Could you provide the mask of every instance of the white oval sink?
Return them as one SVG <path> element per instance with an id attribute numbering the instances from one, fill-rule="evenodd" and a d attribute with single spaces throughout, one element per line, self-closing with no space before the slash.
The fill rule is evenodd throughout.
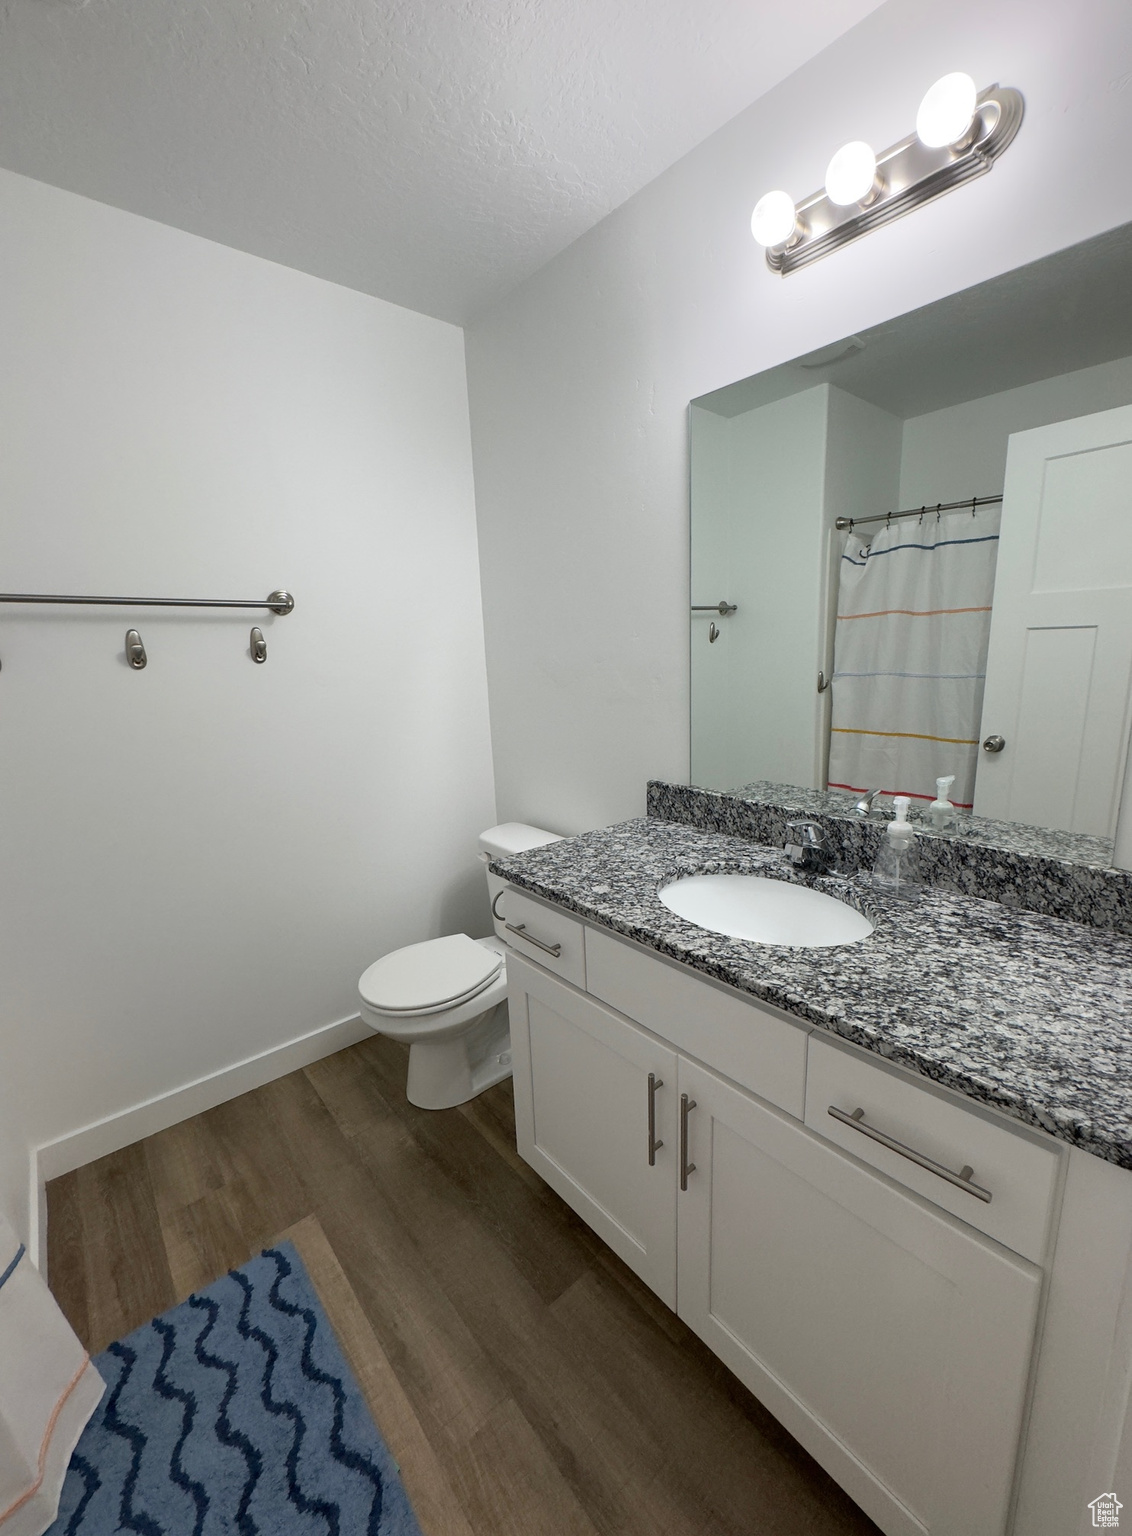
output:
<path id="1" fill-rule="evenodd" d="M 874 924 L 858 910 L 834 897 L 802 885 L 746 874 L 706 874 L 681 877 L 658 890 L 659 900 L 677 915 L 712 932 L 765 944 L 799 947 L 825 947 L 858 942 L 873 933 Z"/>

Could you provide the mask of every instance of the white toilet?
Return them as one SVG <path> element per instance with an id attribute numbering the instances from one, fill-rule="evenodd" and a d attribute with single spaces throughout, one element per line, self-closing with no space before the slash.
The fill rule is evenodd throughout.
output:
<path id="1" fill-rule="evenodd" d="M 496 936 L 475 940 L 461 933 L 409 945 L 385 955 L 365 971 L 358 984 L 362 1019 L 376 1032 L 410 1045 L 407 1094 L 410 1103 L 426 1109 L 449 1108 L 464 1103 L 511 1074 L 510 1038 L 506 999 L 506 954 L 503 921 L 495 912 L 495 901 L 508 882 L 487 872 Z M 483 863 L 562 840 L 555 834 L 519 823 L 506 823 L 483 832 L 479 840 Z"/>

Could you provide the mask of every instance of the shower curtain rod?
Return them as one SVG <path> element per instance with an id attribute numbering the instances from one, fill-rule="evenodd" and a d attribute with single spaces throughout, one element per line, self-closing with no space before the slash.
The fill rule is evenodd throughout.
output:
<path id="1" fill-rule="evenodd" d="M 147 606 L 161 606 L 191 608 L 239 608 L 243 609 L 266 608 L 278 615 L 286 615 L 294 609 L 294 599 L 287 591 L 276 590 L 263 600 L 218 600 L 206 599 L 60 595 L 0 593 L 0 603 L 103 605 L 132 607 Z"/>
<path id="2" fill-rule="evenodd" d="M 893 520 L 914 517 L 921 518 L 929 514 L 937 515 L 945 511 L 968 509 L 974 514 L 977 507 L 994 504 L 1000 504 L 1003 500 L 1002 494 L 983 497 L 973 497 L 965 500 L 942 503 L 856 519 L 841 517 L 836 519 L 835 526 L 838 531 L 850 531 L 856 526 L 881 522 L 888 523 Z"/>

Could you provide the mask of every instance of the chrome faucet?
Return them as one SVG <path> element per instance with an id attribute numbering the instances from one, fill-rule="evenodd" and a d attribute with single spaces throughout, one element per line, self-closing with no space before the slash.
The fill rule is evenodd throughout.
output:
<path id="1" fill-rule="evenodd" d="M 880 788 L 867 791 L 860 800 L 856 801 L 855 810 L 856 814 L 863 817 L 869 816 L 874 807 L 875 800 L 884 792 Z"/>
<path id="2" fill-rule="evenodd" d="M 815 821 L 803 819 L 787 821 L 784 850 L 791 864 L 798 870 L 808 873 L 827 873 L 833 866 L 834 856 L 826 843 L 825 829 Z"/>

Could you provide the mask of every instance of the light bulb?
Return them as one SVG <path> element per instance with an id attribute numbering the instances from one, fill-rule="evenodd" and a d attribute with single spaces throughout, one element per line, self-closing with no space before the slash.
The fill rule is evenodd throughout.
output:
<path id="1" fill-rule="evenodd" d="M 763 247 L 772 247 L 786 244 L 794 234 L 797 226 L 797 214 L 794 200 L 783 190 L 774 190 L 761 197 L 754 209 L 751 220 L 751 229 L 754 239 Z"/>
<path id="2" fill-rule="evenodd" d="M 963 138 L 970 126 L 976 110 L 977 92 L 973 78 L 962 72 L 954 72 L 935 81 L 923 98 L 916 117 L 916 131 L 921 143 L 930 148 L 943 148 Z"/>
<path id="3" fill-rule="evenodd" d="M 869 197 L 875 185 L 877 167 L 875 154 L 870 146 L 862 141 L 853 141 L 839 149 L 828 164 L 824 189 L 830 201 L 841 208 L 860 203 Z"/>

